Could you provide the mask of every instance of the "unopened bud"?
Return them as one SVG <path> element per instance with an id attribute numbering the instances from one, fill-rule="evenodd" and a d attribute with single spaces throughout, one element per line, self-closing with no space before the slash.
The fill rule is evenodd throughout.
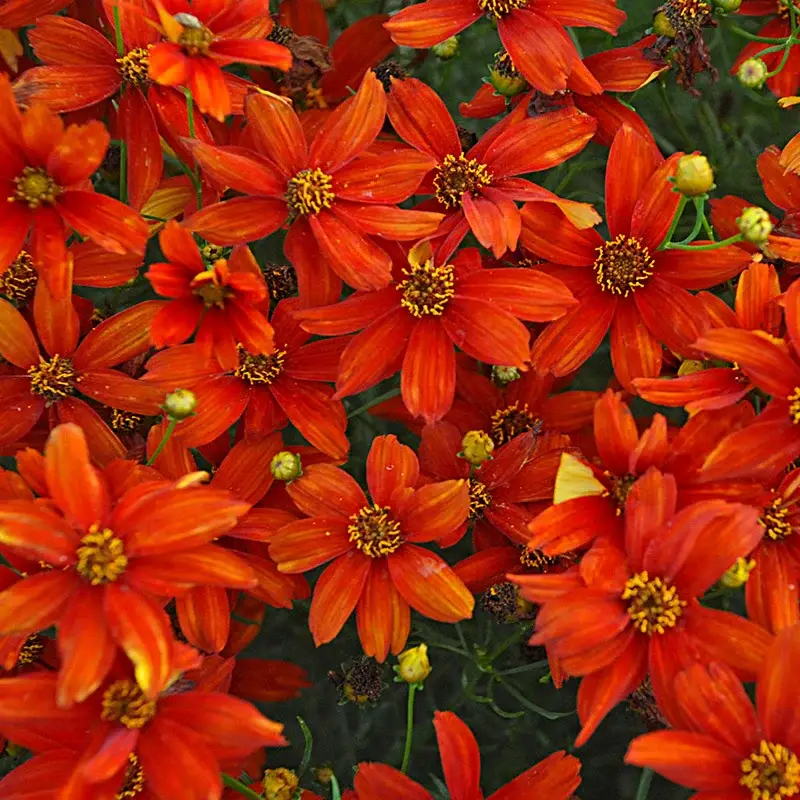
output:
<path id="1" fill-rule="evenodd" d="M 280 768 L 270 769 L 266 770 L 263 780 L 263 784 L 265 800 L 294 800 L 299 786 L 299 778 L 293 771 L 282 767 Z"/>
<path id="2" fill-rule="evenodd" d="M 326 765 L 313 770 L 314 780 L 319 784 L 323 786 L 328 786 L 331 784 L 334 772 L 331 766 Z"/>
<path id="3" fill-rule="evenodd" d="M 674 180 L 675 188 L 686 197 L 698 197 L 706 194 L 715 187 L 713 171 L 706 157 L 701 154 L 688 154 L 680 158 L 677 164 Z"/>
<path id="4" fill-rule="evenodd" d="M 518 368 L 511 366 L 505 366 L 495 365 L 492 369 L 492 378 L 495 383 L 504 386 L 520 378 L 521 376 Z"/>
<path id="5" fill-rule="evenodd" d="M 738 588 L 744 585 L 747 581 L 751 572 L 756 566 L 756 561 L 751 559 L 750 560 L 741 557 L 720 577 L 720 582 L 724 587 L 732 589 Z"/>
<path id="6" fill-rule="evenodd" d="M 760 245 L 765 244 L 773 228 L 768 212 L 759 207 L 748 207 L 743 210 L 741 215 L 737 220 L 737 225 L 745 240 L 753 244 Z"/>
<path id="7" fill-rule="evenodd" d="M 760 89 L 764 84 L 767 78 L 769 70 L 765 62 L 759 58 L 750 58 L 741 64 L 737 72 L 737 78 L 742 85 L 748 88 L 755 89 Z"/>
<path id="8" fill-rule="evenodd" d="M 485 461 L 489 459 L 495 447 L 494 441 L 486 432 L 477 430 L 467 431 L 462 441 L 462 451 L 459 455 L 471 464 L 475 466 L 479 466 Z"/>
<path id="9" fill-rule="evenodd" d="M 186 389 L 177 389 L 167 395 L 164 404 L 162 408 L 170 419 L 178 421 L 184 420 L 194 415 L 197 403 L 196 395 L 190 390 Z"/>
<path id="10" fill-rule="evenodd" d="M 280 451 L 272 457 L 270 464 L 270 470 L 274 478 L 284 481 L 292 481 L 302 475 L 302 468 L 300 456 L 289 451 Z"/>
<path id="11" fill-rule="evenodd" d="M 724 13 L 728 14 L 737 12 L 742 4 L 742 0 L 713 0 L 715 8 Z"/>
<path id="12" fill-rule="evenodd" d="M 656 35 L 671 38 L 675 38 L 677 31 L 667 15 L 664 11 L 660 11 L 654 16 L 652 29 Z"/>
<path id="13" fill-rule="evenodd" d="M 459 42 L 457 36 L 452 36 L 444 41 L 431 47 L 431 50 L 436 57 L 442 60 L 449 60 L 457 55 L 459 48 Z"/>
<path id="14" fill-rule="evenodd" d="M 401 680 L 410 684 L 418 684 L 423 682 L 430 674 L 432 670 L 427 653 L 427 645 L 423 643 L 418 646 L 406 650 L 398 656 L 398 664 L 395 668 L 396 673 Z"/>

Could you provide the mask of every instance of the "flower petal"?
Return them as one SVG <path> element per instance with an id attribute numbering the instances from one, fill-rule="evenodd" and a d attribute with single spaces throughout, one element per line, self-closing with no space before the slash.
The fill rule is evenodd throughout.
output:
<path id="1" fill-rule="evenodd" d="M 287 211 L 285 201 L 270 198 L 252 197 L 237 197 L 204 207 L 184 221 L 183 225 L 212 243 L 222 245 L 243 244 L 263 238 L 275 232 L 286 221 Z"/>
<path id="2" fill-rule="evenodd" d="M 297 573 L 304 572 L 319 566 L 351 550 L 354 546 L 350 541 L 347 521 L 339 517 L 314 517 L 310 519 L 299 520 L 286 524 L 273 536 L 269 546 L 270 557 L 276 561 L 281 572 L 288 573 Z"/>
<path id="3" fill-rule="evenodd" d="M 476 739 L 469 727 L 453 712 L 435 711 L 434 716 L 434 725 L 443 771 L 451 800 L 473 800 L 481 795 L 480 784 L 480 753 Z"/>
<path id="4" fill-rule="evenodd" d="M 380 664 L 385 661 L 390 651 L 394 654 L 399 653 L 405 645 L 410 631 L 410 609 L 393 584 L 385 560 L 381 559 L 374 562 L 357 607 L 357 625 L 359 635 L 365 654 L 374 657 Z"/>
<path id="5" fill-rule="evenodd" d="M 456 374 L 456 357 L 453 343 L 444 326 L 437 319 L 423 318 L 414 323 L 403 360 L 401 372 L 401 393 L 407 409 L 413 416 L 421 416 L 429 423 L 441 419 L 451 408 L 455 394 Z"/>

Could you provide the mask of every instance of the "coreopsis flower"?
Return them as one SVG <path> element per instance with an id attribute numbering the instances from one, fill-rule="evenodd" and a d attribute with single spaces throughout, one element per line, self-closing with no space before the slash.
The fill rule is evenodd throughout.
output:
<path id="1" fill-rule="evenodd" d="M 550 585 L 563 587 L 562 575 L 509 575 L 509 579 L 520 586 L 526 599 L 541 603 L 531 644 L 546 645 L 549 653 L 567 674 L 584 676 L 578 692 L 578 713 L 582 728 L 575 745 L 584 744 L 610 710 L 633 691 L 649 675 L 657 702 L 669 721 L 674 719 L 675 701 L 672 686 L 676 673 L 693 661 L 722 661 L 730 665 L 745 679 L 752 679 L 763 663 L 772 636 L 754 623 L 734 614 L 703 607 L 698 600 L 738 558 L 750 552 L 762 536 L 758 508 L 719 500 L 694 503 L 676 513 L 677 489 L 674 477 L 652 468 L 631 486 L 624 518 L 624 542 L 615 544 L 602 538 L 581 558 L 579 575 L 585 585 L 554 594 Z"/>
<path id="2" fill-rule="evenodd" d="M 479 745 L 469 727 L 452 711 L 435 711 L 434 724 L 445 781 L 451 797 L 466 800 L 471 800 L 483 797 L 480 786 L 481 772 Z M 550 800 L 568 800 L 581 782 L 580 771 L 581 765 L 577 758 L 560 751 L 554 753 L 519 775 L 490 795 L 488 800 L 521 800 L 532 797 L 546 797 Z M 354 787 L 357 800 L 432 800 L 433 795 L 418 783 L 396 769 L 381 763 L 360 763 L 354 779 Z"/>
<path id="3" fill-rule="evenodd" d="M 339 468 L 324 464 L 311 465 L 287 490 L 297 506 L 308 518 L 287 524 L 271 538 L 270 553 L 282 573 L 302 573 L 332 560 L 315 585 L 308 624 L 317 647 L 334 639 L 350 616 L 356 610 L 359 636 L 365 653 L 383 662 L 390 651 L 397 655 L 404 647 L 409 636 L 411 607 L 427 617 L 444 622 L 454 622 L 471 617 L 474 604 L 472 596 L 443 559 L 418 544 L 447 538 L 464 523 L 469 513 L 469 495 L 466 480 L 445 481 L 415 488 L 419 475 L 419 462 L 414 452 L 391 435 L 374 438 L 366 464 L 370 500 L 352 477 Z"/>
<path id="4" fill-rule="evenodd" d="M 10 733 L 16 743 L 41 753 L 0 781 L 0 792 L 11 796 L 24 787 L 26 793 L 42 786 L 42 774 L 47 776 L 46 791 L 96 798 L 135 797 L 147 800 L 218 800 L 222 796 L 221 763 L 232 763 L 261 748 L 286 745 L 281 725 L 266 718 L 252 704 L 219 691 L 205 690 L 191 680 L 177 680 L 155 698 L 146 697 L 127 670 L 116 667 L 112 676 L 89 700 L 65 711 L 56 706 L 58 677 L 50 672 L 0 680 L 0 731 Z"/>
<path id="5" fill-rule="evenodd" d="M 800 744 L 796 723 L 796 678 L 800 663 L 800 628 L 796 625 L 776 636 L 756 680 L 755 703 L 752 702 L 735 671 L 723 664 L 693 665 L 676 677 L 672 690 L 680 717 L 671 730 L 652 732 L 636 738 L 631 742 L 625 757 L 626 763 L 649 768 L 675 782 L 699 791 L 691 796 L 696 800 L 723 798 L 727 800 L 782 800 L 800 793 Z"/>
<path id="6" fill-rule="evenodd" d="M 662 379 L 646 378 L 635 379 L 632 384 L 642 398 L 655 404 L 673 407 L 684 407 L 691 415 L 697 411 L 719 409 L 737 402 L 746 396 L 752 388 L 749 380 L 734 363 L 729 366 L 708 366 L 700 361 L 697 368 L 673 378 Z M 703 292 L 698 295 L 704 304 L 713 328 L 737 328 L 747 331 L 761 331 L 773 336 L 778 335 L 781 322 L 781 312 L 777 300 L 781 293 L 777 271 L 773 266 L 758 259 L 753 261 L 739 277 L 737 286 L 734 311 L 718 297 L 708 292 Z"/>
<path id="7" fill-rule="evenodd" d="M 157 347 L 180 344 L 194 334 L 194 341 L 206 355 L 215 357 L 222 367 L 233 369 L 239 364 L 238 346 L 253 355 L 269 355 L 274 347 L 274 332 L 261 308 L 269 298 L 266 283 L 250 250 L 245 246 L 237 247 L 226 260 L 212 252 L 204 263 L 204 256 L 191 234 L 171 220 L 160 233 L 159 243 L 167 261 L 150 264 L 146 276 L 157 293 L 172 299 L 155 316 L 150 325 L 150 337 Z"/>
<path id="8" fill-rule="evenodd" d="M 582 150 L 596 132 L 596 121 L 573 108 L 532 119 L 515 114 L 500 122 L 465 153 L 456 125 L 442 100 L 430 87 L 415 78 L 392 80 L 387 109 L 388 118 L 397 134 L 415 149 L 433 159 L 432 170 L 422 185 L 420 193 L 431 194 L 436 202 L 429 205 L 446 213 L 437 234 L 439 260 L 447 261 L 469 231 L 498 258 L 508 250 L 516 249 L 520 231 L 520 213 L 514 201 L 536 200 L 557 205 L 581 226 L 593 226 L 599 219 L 591 206 L 560 198 L 528 180 L 516 176 L 548 169 L 562 163 Z"/>
<path id="9" fill-rule="evenodd" d="M 33 634 L 54 624 L 58 627 L 57 641 L 62 662 L 58 678 L 58 704 L 64 708 L 86 699 L 107 676 L 118 649 L 124 651 L 134 664 L 137 681 L 149 699 L 164 689 L 175 668 L 173 638 L 166 614 L 152 596 L 175 596 L 195 585 L 218 585 L 248 589 L 257 582 L 246 562 L 209 542 L 233 528 L 250 506 L 226 492 L 192 485 L 191 479 L 180 482 L 150 482 L 112 498 L 103 476 L 91 465 L 84 431 L 74 424 L 55 427 L 45 448 L 45 474 L 50 502 L 45 506 L 32 501 L 0 502 L 0 543 L 12 550 L 50 565 L 54 568 L 26 578 L 0 593 L 0 633 Z"/>
<path id="10" fill-rule="evenodd" d="M 283 251 L 296 269 L 300 296 L 306 305 L 321 305 L 339 299 L 342 279 L 355 289 L 379 289 L 390 281 L 391 259 L 370 237 L 381 236 L 388 239 L 411 240 L 432 234 L 443 217 L 438 213 L 398 209 L 394 205 L 412 195 L 433 164 L 431 158 L 405 148 L 377 156 L 363 155 L 382 130 L 387 100 L 381 84 L 372 72 L 367 72 L 356 95 L 337 108 L 309 143 L 296 113 L 287 102 L 261 94 L 249 96 L 246 105 L 248 128 L 257 150 L 245 152 L 195 143 L 192 154 L 210 179 L 221 186 L 227 186 L 246 195 L 203 208 L 187 220 L 185 225 L 214 244 L 241 244 L 273 234 L 288 218 L 290 225 Z"/>
<path id="11" fill-rule="evenodd" d="M 404 9 L 393 16 L 386 26 L 397 44 L 419 48 L 428 48 L 463 30 L 484 16 L 496 22 L 500 39 L 520 72 L 536 90 L 549 94 L 566 89 L 568 77 L 580 59 L 565 27 L 571 25 L 594 27 L 615 35 L 626 17 L 613 0 L 589 0 L 583 3 L 556 4 L 541 0 L 429 0 L 413 7 Z"/>
<path id="12" fill-rule="evenodd" d="M 712 254 L 682 250 L 659 251 L 681 199 L 669 180 L 682 153 L 677 153 L 665 161 L 647 140 L 623 125 L 611 146 L 606 172 L 606 210 L 609 232 L 607 240 L 593 229 L 578 230 L 554 208 L 540 203 L 527 204 L 523 212 L 522 245 L 534 254 L 551 262 L 553 270 L 579 298 L 579 306 L 548 328 L 535 340 L 530 358 L 537 371 L 565 375 L 581 366 L 596 350 L 610 328 L 611 354 L 615 375 L 626 390 L 634 392 L 633 379 L 660 375 L 663 345 L 680 354 L 690 354 L 692 344 L 709 323 L 702 304 L 686 290 L 707 288 L 737 275 L 750 261 L 744 252 L 735 246 L 719 248 Z"/>
<path id="13" fill-rule="evenodd" d="M 345 434 L 346 416 L 341 401 L 332 399 L 333 389 L 324 383 L 335 381 L 338 360 L 349 339 L 343 338 L 308 343 L 311 335 L 301 329 L 294 317 L 297 306 L 297 299 L 287 299 L 278 303 L 271 317 L 271 324 L 275 333 L 275 349 L 270 355 L 255 355 L 238 348 L 238 364 L 232 369 L 225 369 L 215 359 L 205 357 L 197 344 L 180 345 L 161 352 L 150 359 L 143 382 L 172 390 L 178 384 L 193 391 L 198 399 L 197 415 L 179 425 L 174 438 L 185 447 L 196 447 L 214 441 L 244 415 L 245 437 L 253 439 L 265 436 L 291 422 L 313 446 L 334 458 L 344 458 L 349 450 L 349 442 Z"/>
<path id="14" fill-rule="evenodd" d="M 111 252 L 143 254 L 147 238 L 147 225 L 137 212 L 112 198 L 93 191 L 89 179 L 102 162 L 110 141 L 109 133 L 101 122 L 94 120 L 82 125 L 72 125 L 65 129 L 61 119 L 37 102 L 23 112 L 17 107 L 8 78 L 0 74 L 0 116 L 5 120 L 0 138 L 0 197 L 5 198 L 2 232 L 0 236 L 0 271 L 5 270 L 19 254 L 26 242 L 34 264 L 54 294 L 61 297 L 69 293 L 71 282 L 70 267 L 66 241 L 72 228 Z"/>
<path id="15" fill-rule="evenodd" d="M 529 332 L 521 320 L 540 321 L 561 317 L 576 302 L 560 281 L 537 271 L 508 268 L 484 269 L 478 250 L 470 248 L 457 253 L 450 264 L 436 261 L 430 241 L 424 241 L 410 250 L 405 265 L 400 251 L 396 259 L 394 282 L 378 292 L 359 292 L 334 305 L 301 311 L 296 317 L 308 332 L 335 336 L 363 329 L 343 350 L 336 380 L 338 398 L 359 393 L 400 370 L 403 402 L 413 416 L 422 416 L 428 423 L 438 420 L 451 409 L 456 389 L 456 347 L 482 362 L 524 368 L 529 352 Z"/>

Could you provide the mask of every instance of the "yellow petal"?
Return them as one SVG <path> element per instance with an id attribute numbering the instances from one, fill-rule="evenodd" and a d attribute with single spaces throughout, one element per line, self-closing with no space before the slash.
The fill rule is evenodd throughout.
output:
<path id="1" fill-rule="evenodd" d="M 569 453 L 564 452 L 561 456 L 561 460 L 555 481 L 554 504 L 559 504 L 578 497 L 601 495 L 607 491 L 603 485 L 595 476 L 590 466 Z"/>

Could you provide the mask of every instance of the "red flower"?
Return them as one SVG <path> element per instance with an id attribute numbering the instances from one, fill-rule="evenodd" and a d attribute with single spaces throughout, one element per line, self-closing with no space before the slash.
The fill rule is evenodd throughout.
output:
<path id="1" fill-rule="evenodd" d="M 283 573 L 305 572 L 332 560 L 315 585 L 308 624 L 317 646 L 332 641 L 356 609 L 359 635 L 365 653 L 383 662 L 390 651 L 399 654 L 408 639 L 410 624 L 410 607 L 435 620 L 452 623 L 472 616 L 474 601 L 471 594 L 441 558 L 416 544 L 449 538 L 464 522 L 469 512 L 469 496 L 465 480 L 437 482 L 415 490 L 419 474 L 418 460 L 411 449 L 398 443 L 394 436 L 381 436 L 374 439 L 366 464 L 370 501 L 352 477 L 338 468 L 324 464 L 311 465 L 287 489 L 301 511 L 310 517 L 285 525 L 271 540 L 270 553 Z"/>
<path id="2" fill-rule="evenodd" d="M 573 25 L 595 27 L 615 35 L 627 15 L 616 7 L 615 0 L 559 0 L 555 3 L 551 0 L 427 0 L 423 3 L 401 10 L 385 25 L 397 44 L 419 48 L 428 48 L 460 32 L 485 15 L 496 22 L 500 38 L 517 68 L 533 87 L 546 95 L 567 89 L 567 78 L 581 60 L 564 26 Z"/>
<path id="3" fill-rule="evenodd" d="M 480 786 L 480 755 L 478 743 L 468 726 L 453 712 L 435 711 L 434 724 L 445 780 L 450 796 L 456 800 L 477 800 L 483 796 Z M 550 755 L 509 782 L 490 795 L 488 800 L 528 800 L 532 797 L 541 797 L 550 800 L 568 800 L 580 783 L 580 762 L 574 757 L 561 751 Z M 354 781 L 354 788 L 358 800 L 433 800 L 433 795 L 416 782 L 394 768 L 379 763 L 360 763 Z"/>
<path id="4" fill-rule="evenodd" d="M 248 127 L 258 152 L 194 143 L 193 154 L 210 179 L 222 187 L 228 186 L 247 195 L 206 207 L 186 220 L 186 226 L 216 244 L 244 243 L 270 235 L 290 219 L 284 251 L 296 269 L 301 300 L 307 305 L 321 305 L 339 299 L 342 279 L 356 289 L 382 289 L 390 280 L 391 259 L 369 236 L 403 240 L 419 239 L 435 231 L 442 217 L 437 213 L 397 209 L 393 204 L 409 198 L 432 165 L 431 159 L 404 148 L 374 156 L 365 154 L 384 124 L 386 97 L 382 86 L 372 71 L 366 74 L 357 94 L 340 105 L 309 144 L 291 104 L 266 95 L 249 96 L 246 107 Z"/>
<path id="5" fill-rule="evenodd" d="M 53 294 L 62 297 L 70 292 L 71 278 L 66 242 L 71 228 L 114 253 L 133 252 L 143 254 L 148 234 L 146 224 L 139 214 L 118 201 L 93 191 L 89 179 L 101 164 L 111 139 L 102 122 L 94 121 L 64 129 L 62 121 L 40 104 L 34 104 L 22 113 L 17 106 L 7 78 L 0 74 L 0 117 L 4 120 L 0 136 L 0 197 L 7 198 L 0 235 L 0 271 L 4 271 L 18 255 L 30 234 L 28 248 L 36 265 Z"/>
<path id="6" fill-rule="evenodd" d="M 529 352 L 529 332 L 520 320 L 542 321 L 561 317 L 575 302 L 560 282 L 538 271 L 508 268 L 484 269 L 477 249 L 460 251 L 450 263 L 435 262 L 429 241 L 414 247 L 408 255 L 408 268 L 402 267 L 399 257 L 395 263 L 395 282 L 379 292 L 357 293 L 337 304 L 301 312 L 297 316 L 304 329 L 317 334 L 338 335 L 364 329 L 343 351 L 338 370 L 336 396 L 342 397 L 359 393 L 400 370 L 403 400 L 409 412 L 430 422 L 440 419 L 451 409 L 456 389 L 456 347 L 480 361 L 523 368 Z"/>
<path id="7" fill-rule="evenodd" d="M 174 670 L 173 637 L 167 616 L 152 596 L 175 596 L 198 584 L 249 588 L 256 580 L 246 563 L 209 542 L 232 528 L 249 507 L 223 491 L 194 487 L 189 480 L 173 484 L 154 482 L 135 487 L 113 502 L 106 483 L 90 463 L 84 433 L 79 427 L 69 424 L 55 428 L 45 450 L 45 474 L 50 496 L 49 506 L 24 501 L 0 503 L 0 543 L 27 556 L 45 561 L 55 568 L 25 579 L 1 593 L 0 633 L 34 633 L 56 623 L 62 666 L 59 672 L 58 703 L 65 708 L 88 697 L 107 676 L 118 647 L 134 662 L 137 681 L 150 699 L 165 688 Z"/>
<path id="8" fill-rule="evenodd" d="M 173 300 L 159 310 L 149 326 L 153 343 L 158 347 L 180 344 L 194 334 L 194 340 L 205 356 L 215 356 L 221 366 L 233 370 L 238 364 L 238 344 L 253 355 L 272 353 L 275 333 L 260 309 L 268 298 L 266 283 L 251 252 L 247 246 L 236 248 L 229 259 L 212 257 L 206 265 L 192 235 L 171 220 L 160 233 L 159 242 L 168 263 L 151 264 L 146 274 L 156 292 Z"/>

